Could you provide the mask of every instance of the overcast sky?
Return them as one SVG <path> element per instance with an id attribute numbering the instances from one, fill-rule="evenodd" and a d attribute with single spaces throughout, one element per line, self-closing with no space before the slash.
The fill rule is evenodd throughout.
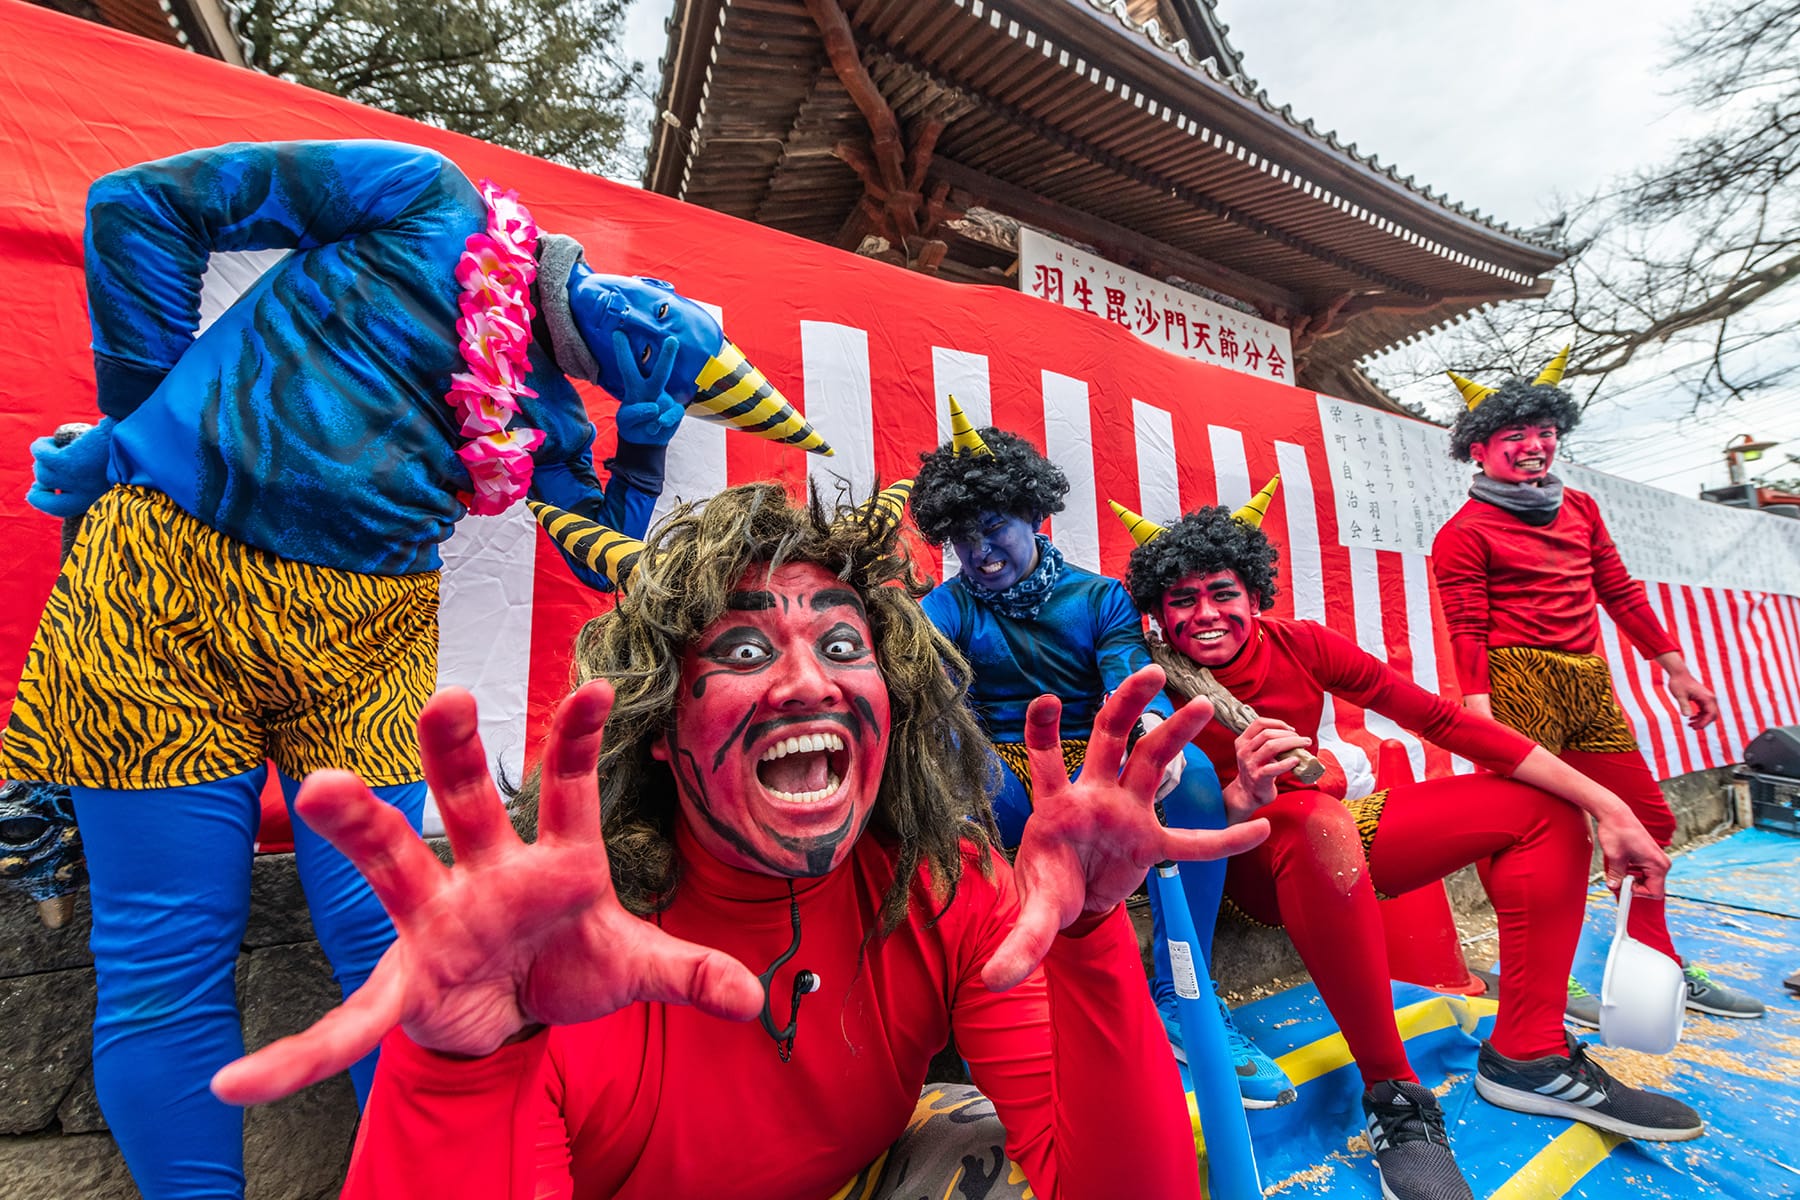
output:
<path id="1" fill-rule="evenodd" d="M 1670 93 L 1676 79 L 1666 70 L 1671 29 L 1694 12 L 1693 0 L 1384 0 L 1215 0 L 1246 71 L 1272 98 L 1452 198 L 1520 228 L 1540 224 L 1558 212 L 1557 197 L 1592 191 L 1621 173 L 1663 158 L 1678 139 L 1705 126 Z M 1628 402 L 1600 399 L 1590 411 L 1571 450 L 1589 465 L 1690 495 L 1701 486 L 1724 484 L 1722 445 L 1739 433 L 1790 441 L 1772 456 L 1800 452 L 1800 387 L 1760 396 L 1742 406 L 1694 417 L 1678 387 L 1633 389 Z M 663 26 L 673 0 L 635 0 L 628 16 L 627 51 L 653 70 L 666 42 Z M 1448 402 L 1448 383 L 1440 395 L 1429 386 L 1406 397 L 1430 404 Z M 1645 375 L 1664 374 L 1679 363 L 1651 363 Z M 1786 300 L 1800 311 L 1800 295 Z"/>

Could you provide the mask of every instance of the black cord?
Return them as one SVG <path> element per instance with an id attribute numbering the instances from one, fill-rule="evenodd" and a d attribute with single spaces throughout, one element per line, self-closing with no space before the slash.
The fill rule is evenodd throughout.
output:
<path id="1" fill-rule="evenodd" d="M 780 1060 L 784 1063 L 790 1061 L 797 1030 L 798 1012 L 803 995 L 819 989 L 820 981 L 812 971 L 802 968 L 794 977 L 790 1008 L 790 1018 L 785 1028 L 778 1030 L 774 1023 L 770 991 L 774 973 L 795 956 L 801 943 L 801 922 L 794 885 L 791 878 L 788 882 L 792 936 L 791 945 L 758 977 L 766 994 L 759 1019 L 764 1029 L 775 1042 Z"/>

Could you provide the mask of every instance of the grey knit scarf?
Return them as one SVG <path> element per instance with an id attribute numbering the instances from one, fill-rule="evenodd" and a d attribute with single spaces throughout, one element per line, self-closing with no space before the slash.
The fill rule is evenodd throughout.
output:
<path id="1" fill-rule="evenodd" d="M 1564 485 L 1560 479 L 1548 473 L 1540 483 L 1504 483 L 1493 480 L 1483 472 L 1474 476 L 1469 492 L 1471 497 L 1503 509 L 1532 526 L 1545 526 L 1555 519 L 1563 498 Z"/>

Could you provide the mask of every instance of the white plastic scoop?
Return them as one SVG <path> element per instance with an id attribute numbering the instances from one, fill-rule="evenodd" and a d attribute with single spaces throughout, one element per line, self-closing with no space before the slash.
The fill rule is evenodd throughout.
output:
<path id="1" fill-rule="evenodd" d="M 1614 939 L 1607 958 L 1600 996 L 1600 1034 L 1605 1045 L 1661 1055 L 1670 1052 L 1678 1042 L 1684 1023 L 1686 991 L 1682 967 L 1667 955 L 1627 935 L 1627 925 L 1632 896 L 1633 879 L 1627 875 L 1621 888 Z"/>

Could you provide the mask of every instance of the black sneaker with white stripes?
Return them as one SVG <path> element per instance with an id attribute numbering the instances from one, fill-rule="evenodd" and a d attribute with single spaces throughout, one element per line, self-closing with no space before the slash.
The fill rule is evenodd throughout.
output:
<path id="1" fill-rule="evenodd" d="M 1384 1200 L 1473 1200 L 1472 1192 L 1459 1169 L 1448 1144 L 1443 1115 L 1435 1095 L 1420 1084 L 1400 1081 L 1379 1081 L 1366 1089 L 1362 1099 L 1369 1139 L 1378 1167 Z"/>
<path id="2" fill-rule="evenodd" d="M 1496 1052 L 1490 1042 L 1482 1042 L 1475 1088 L 1490 1103 L 1516 1111 L 1568 1118 L 1629 1137 L 1657 1141 L 1682 1141 L 1697 1138 L 1706 1131 L 1698 1112 L 1674 1097 L 1626 1085 L 1608 1075 L 1602 1067 L 1587 1056 L 1585 1046 L 1565 1033 L 1569 1054 L 1515 1061 Z"/>

